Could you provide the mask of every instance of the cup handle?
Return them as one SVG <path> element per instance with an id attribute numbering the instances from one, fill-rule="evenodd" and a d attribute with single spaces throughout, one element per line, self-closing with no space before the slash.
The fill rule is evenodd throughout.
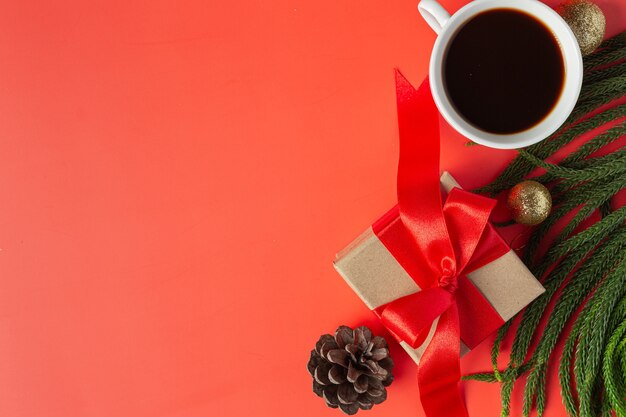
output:
<path id="1" fill-rule="evenodd" d="M 421 15 L 426 22 L 433 30 L 437 34 L 439 34 L 443 27 L 450 18 L 450 14 L 435 0 L 421 0 L 418 5 L 418 9 Z"/>

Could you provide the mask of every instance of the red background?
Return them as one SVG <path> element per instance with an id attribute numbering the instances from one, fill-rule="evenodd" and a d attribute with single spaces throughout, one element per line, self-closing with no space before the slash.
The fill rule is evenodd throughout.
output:
<path id="1" fill-rule="evenodd" d="M 417 14 L 416 1 L 187 1 L 4 1 L 0 2 L 0 256 L 0 415 L 13 417 L 276 416 L 340 416 L 312 394 L 305 364 L 318 335 L 342 325 L 368 324 L 383 333 L 371 314 L 331 267 L 332 256 L 394 203 L 397 139 L 393 71 L 398 66 L 416 86 L 424 77 L 435 36 Z M 442 164 L 468 188 L 492 179 L 514 153 L 464 146 L 464 140 L 443 124 Z M 391 349 L 398 365 L 388 402 L 367 413 L 371 416 L 421 415 L 416 386 L 416 368 L 396 344 Z M 467 401 L 471 416 L 499 416 L 499 388 L 484 383 L 465 383 Z M 625 28 L 625 0 L 597 0 L 608 17 L 608 36 Z M 488 342 L 462 360 L 465 371 L 488 369 Z M 547 416 L 563 415 L 554 377 Z M 443 0 L 451 12 L 463 5 L 464 0 Z"/>

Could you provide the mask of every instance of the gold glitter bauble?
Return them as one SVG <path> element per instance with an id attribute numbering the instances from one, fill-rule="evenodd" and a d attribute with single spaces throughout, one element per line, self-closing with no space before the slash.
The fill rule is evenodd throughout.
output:
<path id="1" fill-rule="evenodd" d="M 549 190 L 543 185 L 535 181 L 527 180 L 519 183 L 510 190 L 507 200 L 507 205 L 510 211 L 512 218 L 518 223 L 526 225 L 537 225 L 544 221 L 550 213 L 552 206 L 552 199 Z"/>
<path id="2" fill-rule="evenodd" d="M 605 17 L 601 9 L 595 4 L 587 0 L 573 0 L 562 4 L 558 8 L 558 12 L 568 24 L 572 30 L 577 40 L 583 56 L 589 55 L 598 48 L 604 37 L 606 24 Z"/>

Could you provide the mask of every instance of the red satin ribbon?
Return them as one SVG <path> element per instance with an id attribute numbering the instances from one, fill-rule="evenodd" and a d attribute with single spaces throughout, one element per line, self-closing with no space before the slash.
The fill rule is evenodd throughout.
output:
<path id="1" fill-rule="evenodd" d="M 398 173 L 398 208 L 387 215 L 374 229 L 378 237 L 421 288 L 419 292 L 403 297 L 376 309 L 384 324 L 396 337 L 415 348 L 421 345 L 435 320 L 439 317 L 433 338 L 420 359 L 418 379 L 422 404 L 428 417 L 452 416 L 467 417 L 467 411 L 458 390 L 460 375 L 461 309 L 473 309 L 487 325 L 482 328 L 492 331 L 503 322 L 501 318 L 472 284 L 463 275 L 498 258 L 510 250 L 487 222 L 496 201 L 457 188 L 453 189 L 442 204 L 439 177 L 439 128 L 438 113 L 431 94 L 427 78 L 417 90 L 396 70 L 400 150 Z M 463 338 L 471 340 L 470 346 L 480 341 L 486 334 L 474 337 L 471 333 Z M 399 216 L 400 221 L 388 222 L 395 215 Z"/>

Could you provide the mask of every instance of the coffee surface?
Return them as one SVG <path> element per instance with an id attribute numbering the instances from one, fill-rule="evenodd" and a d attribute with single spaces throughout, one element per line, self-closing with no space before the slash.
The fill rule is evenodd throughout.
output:
<path id="1" fill-rule="evenodd" d="M 446 92 L 457 112 L 471 124 L 484 131 L 500 134 L 509 134 L 526 130 L 539 123 L 552 109 L 558 100 L 562 90 L 564 79 L 564 62 L 558 42 L 550 30 L 532 16 L 512 9 L 495 9 L 478 14 L 460 28 L 449 45 L 444 59 L 443 76 Z"/>

